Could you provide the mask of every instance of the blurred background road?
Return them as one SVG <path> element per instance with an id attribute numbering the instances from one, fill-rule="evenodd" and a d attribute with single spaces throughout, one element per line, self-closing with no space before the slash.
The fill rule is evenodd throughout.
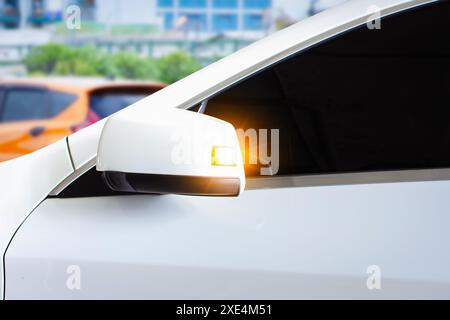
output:
<path id="1" fill-rule="evenodd" d="M 8 160 L 33 151 L 78 130 L 203 67 L 267 35 L 346 0 L 0 0 L 0 161 Z M 99 108 L 102 104 L 111 106 L 108 110 Z"/>

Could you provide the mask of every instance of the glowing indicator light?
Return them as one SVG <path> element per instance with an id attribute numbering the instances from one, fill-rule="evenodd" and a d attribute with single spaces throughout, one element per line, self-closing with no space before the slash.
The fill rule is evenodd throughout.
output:
<path id="1" fill-rule="evenodd" d="M 217 166 L 235 166 L 237 165 L 236 156 L 236 152 L 235 148 L 226 146 L 213 146 L 212 151 L 212 165 Z"/>

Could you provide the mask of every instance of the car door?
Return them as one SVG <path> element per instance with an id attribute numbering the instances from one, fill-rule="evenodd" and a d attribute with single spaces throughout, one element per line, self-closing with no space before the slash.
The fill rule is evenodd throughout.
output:
<path id="1" fill-rule="evenodd" d="M 450 293 L 449 218 L 450 164 L 445 83 L 448 72 L 448 46 L 436 37 L 434 30 L 448 28 L 447 5 L 432 6 L 384 20 L 382 32 L 360 28 L 275 64 L 208 98 L 199 110 L 232 123 L 240 133 L 246 164 L 247 188 L 240 197 L 232 198 L 121 194 L 110 191 L 91 162 L 79 166 L 83 173 L 66 183 L 67 187 L 41 203 L 17 232 L 5 256 L 5 299 L 42 298 L 267 299 L 296 298 L 447 298 Z M 71 145 L 71 151 L 80 149 L 80 145 Z"/>

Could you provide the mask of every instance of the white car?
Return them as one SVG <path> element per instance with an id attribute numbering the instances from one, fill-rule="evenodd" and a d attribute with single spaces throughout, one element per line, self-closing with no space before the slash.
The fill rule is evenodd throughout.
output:
<path id="1" fill-rule="evenodd" d="M 323 12 L 253 44 L 156 93 L 98 123 L 37 152 L 0 165 L 0 241 L 3 299 L 291 299 L 308 298 L 343 299 L 450 298 L 450 122 L 449 93 L 450 79 L 449 2 L 418 0 L 355 0 Z"/>

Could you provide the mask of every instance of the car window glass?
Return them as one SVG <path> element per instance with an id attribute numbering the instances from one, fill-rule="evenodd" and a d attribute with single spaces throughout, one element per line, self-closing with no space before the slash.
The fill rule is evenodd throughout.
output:
<path id="1" fill-rule="evenodd" d="M 7 91 L 4 101 L 2 112 L 2 121 L 6 122 L 32 120 L 45 118 L 46 100 L 46 91 L 42 90 L 28 89 L 12 89 Z"/>
<path id="2" fill-rule="evenodd" d="M 137 92 L 129 92 L 131 93 L 123 92 L 115 93 L 111 92 L 103 93 L 95 93 L 90 96 L 90 107 L 100 118 L 104 118 L 144 98 L 151 93 Z"/>
<path id="3" fill-rule="evenodd" d="M 1 114 L 2 107 L 4 95 L 5 93 L 5 89 L 2 87 L 0 87 L 0 116 Z M 1 116 L 0 118 L 1 120 Z"/>
<path id="4" fill-rule="evenodd" d="M 245 162 L 247 176 L 262 175 L 261 168 L 265 167 L 261 154 L 261 149 L 270 154 L 271 146 L 264 146 L 264 132 L 279 130 L 279 146 L 277 175 L 380 171 L 450 167 L 450 127 L 447 122 L 450 117 L 448 90 L 450 79 L 450 44 L 442 39 L 435 30 L 450 31 L 450 2 L 445 2 L 439 5 L 424 7 L 383 19 L 381 30 L 372 30 L 363 26 L 286 60 L 240 83 L 209 100 L 205 113 L 225 120 L 248 133 L 241 142 L 246 157 Z M 253 137 L 256 141 L 257 147 L 250 151 L 248 140 Z M 249 156 L 253 153 L 258 159 L 257 164 L 249 163 Z M 249 131 L 257 132 L 252 136 Z"/>
<path id="5" fill-rule="evenodd" d="M 75 101 L 77 97 L 75 95 L 62 92 L 54 91 L 50 91 L 49 94 L 49 103 L 50 107 L 49 112 L 49 117 L 53 117 L 61 113 Z"/>

